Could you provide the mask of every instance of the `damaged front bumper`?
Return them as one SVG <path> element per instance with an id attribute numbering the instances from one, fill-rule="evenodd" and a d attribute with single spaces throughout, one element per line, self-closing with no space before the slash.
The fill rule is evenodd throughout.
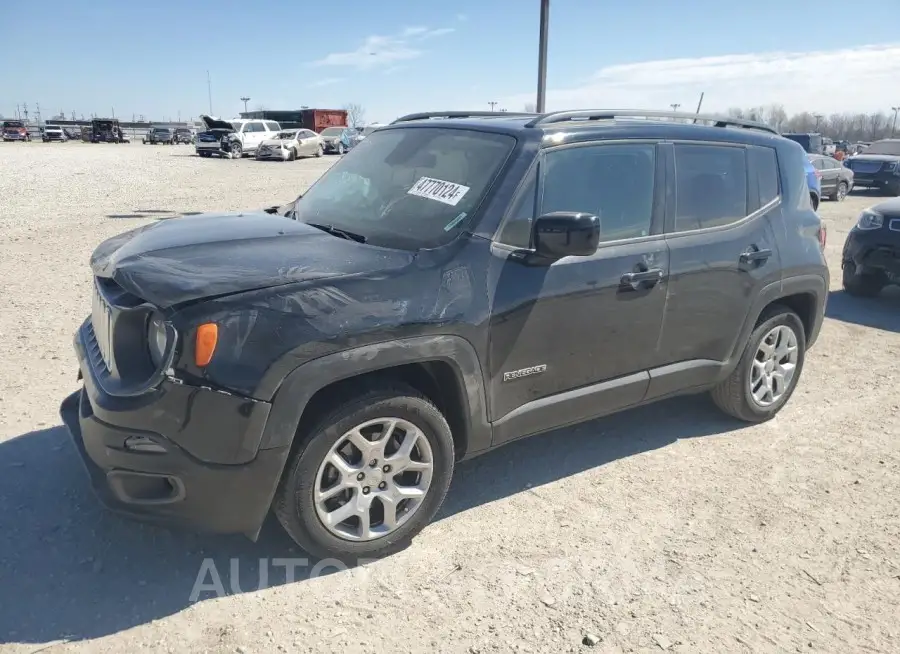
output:
<path id="1" fill-rule="evenodd" d="M 189 385 L 170 378 L 145 396 L 117 397 L 104 392 L 97 383 L 79 331 L 74 342 L 84 386 L 64 400 L 59 412 L 87 469 L 96 494 L 107 507 L 136 518 L 202 530 L 226 533 L 244 533 L 255 539 L 267 513 L 290 447 L 258 449 L 269 417 L 270 404 L 213 389 Z"/>

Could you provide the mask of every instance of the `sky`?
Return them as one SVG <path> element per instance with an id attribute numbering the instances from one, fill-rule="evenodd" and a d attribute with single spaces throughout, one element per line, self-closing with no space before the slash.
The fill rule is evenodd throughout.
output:
<path id="1" fill-rule="evenodd" d="M 451 3 L 404 0 L 330 0 L 326 2 L 199 0 L 150 0 L 139 4 L 104 0 L 44 0 L 32 9 L 3 10 L 27 15 L 28 20 L 0 20 L 0 57 L 5 63 L 0 82 L 0 114 L 11 117 L 24 102 L 32 114 L 39 103 L 44 119 L 63 110 L 67 116 L 114 115 L 120 119 L 185 120 L 210 112 L 207 73 L 210 81 L 212 115 L 234 118 L 243 108 L 242 96 L 250 96 L 249 109 L 339 108 L 353 102 L 364 107 L 366 122 L 388 122 L 405 113 L 430 110 L 503 108 L 519 112 L 535 101 L 540 0 L 455 0 Z M 886 111 L 900 104 L 900 8 L 847 16 L 847 0 L 757 0 L 747 3 L 700 0 L 550 0 L 547 109 L 610 108 L 695 109 L 701 92 L 705 92 L 704 112 L 779 103 L 790 113 L 806 110 L 822 113 Z"/>

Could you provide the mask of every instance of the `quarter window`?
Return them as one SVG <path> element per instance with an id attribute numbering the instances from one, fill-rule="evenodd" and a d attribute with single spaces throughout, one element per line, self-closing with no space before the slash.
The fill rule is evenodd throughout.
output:
<path id="1" fill-rule="evenodd" d="M 747 214 L 747 169 L 745 149 L 736 147 L 700 145 L 675 145 L 676 203 L 675 231 L 680 232 L 726 225 L 744 218 Z"/>
<path id="2" fill-rule="evenodd" d="M 757 179 L 759 198 L 759 206 L 764 206 L 779 196 L 779 172 L 776 154 L 774 149 L 766 147 L 754 147 L 749 150 L 751 169 L 755 174 Z"/>

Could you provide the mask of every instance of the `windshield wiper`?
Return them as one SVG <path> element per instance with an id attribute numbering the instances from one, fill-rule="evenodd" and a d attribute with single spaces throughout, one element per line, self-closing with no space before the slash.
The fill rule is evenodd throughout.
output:
<path id="1" fill-rule="evenodd" d="M 352 240 L 361 243 L 365 243 L 368 239 L 363 235 L 329 225 L 325 225 L 312 223 L 306 223 L 310 226 L 321 230 L 332 235 L 348 240 Z"/>

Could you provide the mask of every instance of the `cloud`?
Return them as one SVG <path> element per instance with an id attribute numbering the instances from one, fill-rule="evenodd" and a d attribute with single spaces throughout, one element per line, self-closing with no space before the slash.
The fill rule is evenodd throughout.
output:
<path id="1" fill-rule="evenodd" d="M 586 107 L 668 108 L 671 103 L 682 103 L 682 110 L 695 106 L 701 92 L 705 92 L 704 111 L 723 111 L 730 107 L 749 107 L 776 103 L 782 104 L 789 113 L 807 110 L 827 113 L 886 111 L 896 102 L 896 81 L 900 76 L 900 43 L 804 52 L 785 51 L 662 60 L 609 66 L 601 69 L 580 84 L 566 88 L 554 87 L 548 78 L 547 106 L 549 110 Z M 516 108 L 534 100 L 534 93 L 523 93 L 505 99 L 503 105 Z"/>
<path id="2" fill-rule="evenodd" d="M 335 77 L 325 78 L 318 80 L 312 82 L 307 85 L 308 88 L 318 88 L 337 84 L 343 82 L 345 78 Z"/>
<path id="3" fill-rule="evenodd" d="M 312 66 L 342 66 L 365 70 L 392 65 L 400 61 L 406 61 L 418 58 L 425 53 L 415 44 L 454 32 L 455 28 L 444 28 L 432 29 L 422 26 L 411 26 L 403 29 L 399 34 L 392 36 L 381 36 L 375 35 L 367 37 L 357 49 L 352 51 L 332 53 L 323 58 L 311 63 Z"/>
<path id="4" fill-rule="evenodd" d="M 464 22 L 468 20 L 468 16 L 467 15 L 463 13 L 459 13 L 456 17 L 457 21 L 462 22 Z"/>

